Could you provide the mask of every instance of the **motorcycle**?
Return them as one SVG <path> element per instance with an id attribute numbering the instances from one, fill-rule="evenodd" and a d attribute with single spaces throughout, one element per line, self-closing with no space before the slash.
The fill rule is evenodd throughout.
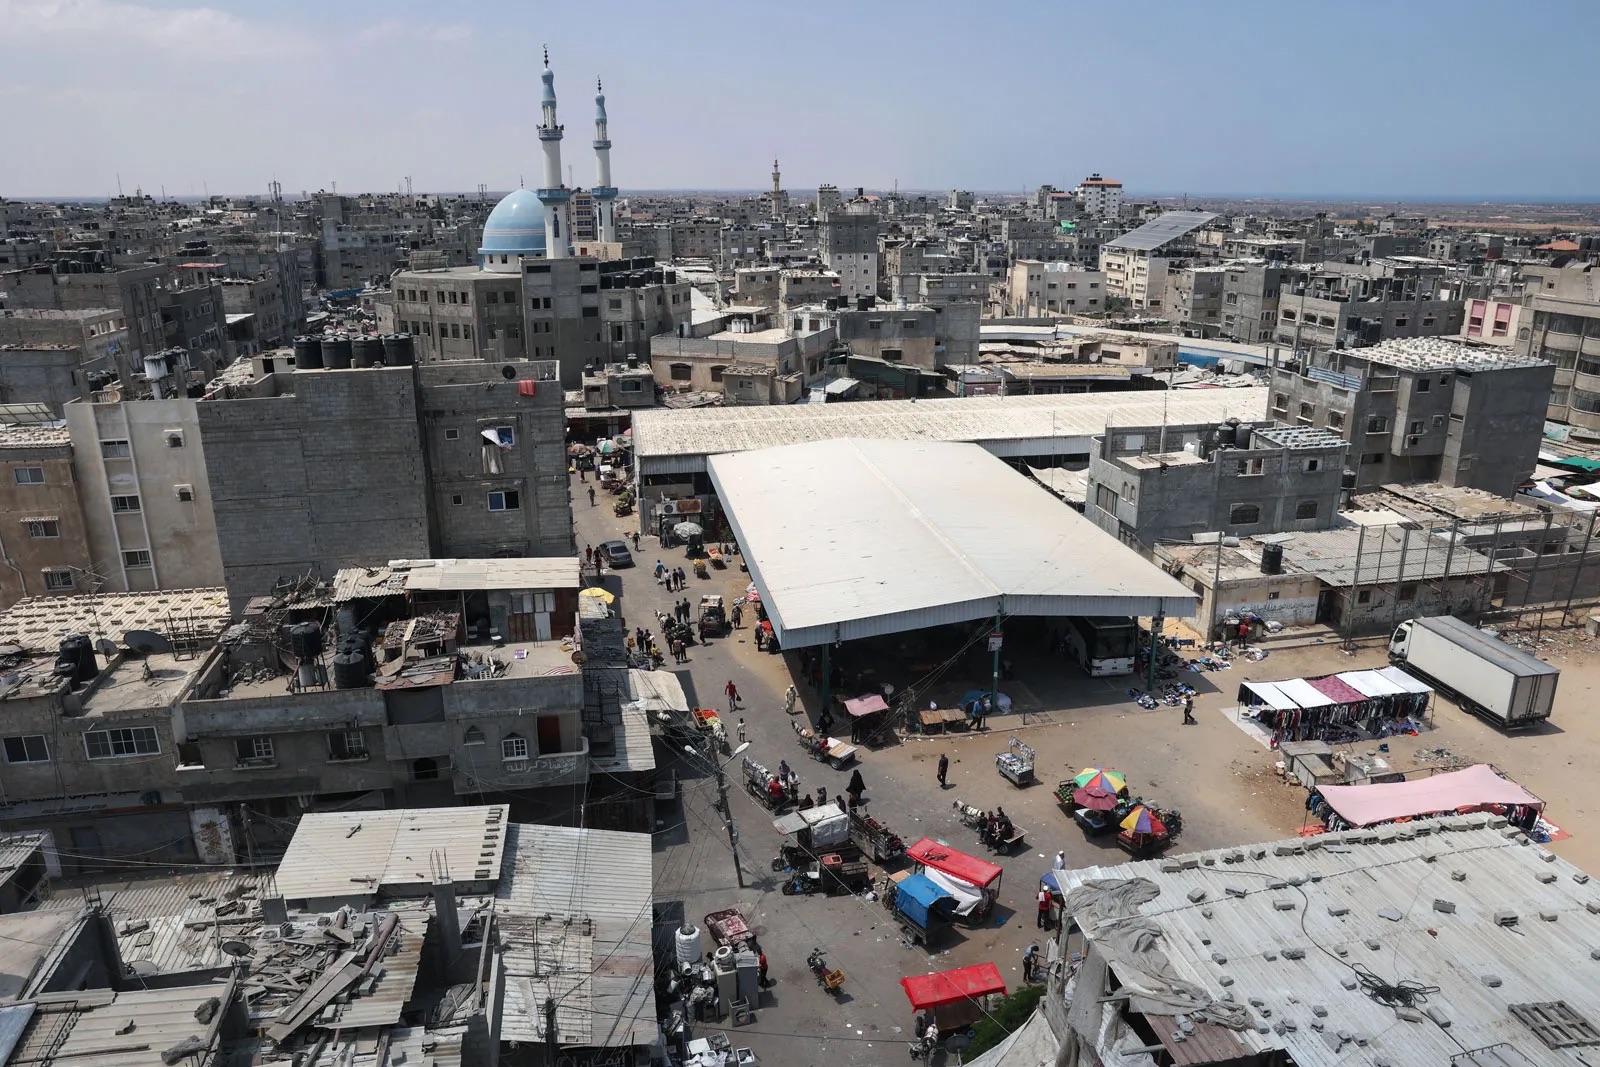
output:
<path id="1" fill-rule="evenodd" d="M 843 971 L 829 968 L 820 948 L 814 948 L 805 961 L 820 986 L 837 999 L 841 994 L 845 975 Z"/>
<path id="2" fill-rule="evenodd" d="M 921 1036 L 914 1042 L 910 1044 L 908 1050 L 912 1060 L 931 1060 L 934 1052 L 940 1048 L 940 1038 L 938 1026 L 930 1024 Z"/>

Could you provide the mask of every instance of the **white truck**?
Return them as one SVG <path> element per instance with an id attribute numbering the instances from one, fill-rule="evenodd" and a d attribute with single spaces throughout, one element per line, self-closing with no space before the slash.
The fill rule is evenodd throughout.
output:
<path id="1" fill-rule="evenodd" d="M 1407 620 L 1398 625 L 1389 645 L 1389 661 L 1457 699 L 1462 707 L 1508 729 L 1531 727 L 1551 716 L 1560 670 L 1451 615 Z"/>

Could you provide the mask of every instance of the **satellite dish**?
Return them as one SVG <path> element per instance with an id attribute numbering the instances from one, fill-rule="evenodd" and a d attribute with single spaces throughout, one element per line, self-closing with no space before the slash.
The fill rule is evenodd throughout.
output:
<path id="1" fill-rule="evenodd" d="M 118 650 L 115 642 L 105 638 L 101 638 L 95 644 L 96 650 L 103 656 L 109 659 L 113 657 L 117 654 Z"/>
<path id="2" fill-rule="evenodd" d="M 131 650 L 146 655 L 154 653 L 171 651 L 171 644 L 165 637 L 153 631 L 143 630 L 133 630 L 125 633 L 123 637 L 124 644 Z"/>
<path id="3" fill-rule="evenodd" d="M 247 957 L 253 954 L 253 950 L 247 942 L 237 939 L 224 939 L 220 945 L 221 951 L 227 955 L 237 958 Z"/>
<path id="4" fill-rule="evenodd" d="M 143 976 L 151 976 L 159 973 L 159 967 L 151 960 L 142 958 L 128 962 L 127 967 L 133 974 Z"/>

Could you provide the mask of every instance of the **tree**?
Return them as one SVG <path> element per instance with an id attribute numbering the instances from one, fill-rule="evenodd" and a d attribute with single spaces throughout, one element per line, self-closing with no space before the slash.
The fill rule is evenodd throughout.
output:
<path id="1" fill-rule="evenodd" d="M 1019 1028 L 1031 1017 L 1045 992 L 1044 985 L 1030 985 L 1004 998 L 997 1009 L 987 1014 L 973 1026 L 973 1039 L 963 1058 L 970 1059 L 994 1047 Z"/>

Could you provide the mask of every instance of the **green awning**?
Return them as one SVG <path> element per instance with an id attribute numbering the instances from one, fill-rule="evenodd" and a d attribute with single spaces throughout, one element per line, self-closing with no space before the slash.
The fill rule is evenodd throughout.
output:
<path id="1" fill-rule="evenodd" d="M 1586 472 L 1600 471 L 1600 460 L 1591 459 L 1580 457 L 1566 457 L 1551 462 L 1553 465 L 1566 467 Z"/>

